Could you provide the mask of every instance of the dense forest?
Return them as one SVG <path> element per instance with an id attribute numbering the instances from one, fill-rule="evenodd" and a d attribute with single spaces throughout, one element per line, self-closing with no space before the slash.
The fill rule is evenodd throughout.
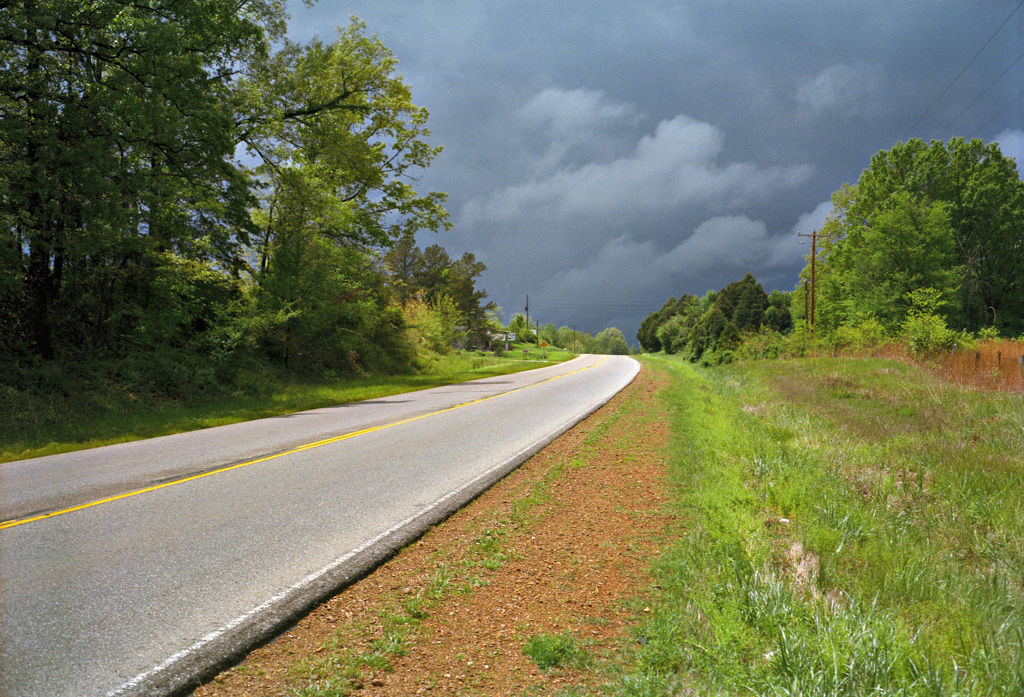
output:
<path id="1" fill-rule="evenodd" d="M 855 185 L 844 185 L 832 195 L 833 211 L 818 234 L 813 277 L 810 254 L 795 291 L 766 293 L 751 275 L 700 298 L 689 295 L 670 299 L 644 320 L 636 337 L 645 351 L 683 354 L 691 360 L 715 364 L 741 355 L 799 353 L 814 345 L 833 348 L 850 344 L 903 338 L 912 349 L 932 350 L 954 344 L 969 345 L 976 337 L 1017 337 L 1024 334 L 1024 187 L 1013 159 L 1003 156 L 997 144 L 953 137 L 949 142 L 912 140 L 876 154 Z M 809 299 L 815 304 L 813 318 L 805 310 Z"/>
<path id="2" fill-rule="evenodd" d="M 357 19 L 331 41 L 297 45 L 284 38 L 285 14 L 276 0 L 186 1 L 159 4 L 36 0 L 0 5 L 0 325 L 0 383 L 6 391 L 32 388 L 38 380 L 57 382 L 61 375 L 91 375 L 129 389 L 146 387 L 170 396 L 226 385 L 266 371 L 353 373 L 410 369 L 416 350 L 402 306 L 415 294 L 430 312 L 452 305 L 461 323 L 482 321 L 485 294 L 473 285 L 484 267 L 470 255 L 454 261 L 438 247 L 415 249 L 412 234 L 448 226 L 443 193 L 415 191 L 413 179 L 441 150 L 428 143 L 427 112 L 413 103 L 409 86 L 394 74 L 397 60 Z M 419 254 L 412 266 L 400 256 Z"/>

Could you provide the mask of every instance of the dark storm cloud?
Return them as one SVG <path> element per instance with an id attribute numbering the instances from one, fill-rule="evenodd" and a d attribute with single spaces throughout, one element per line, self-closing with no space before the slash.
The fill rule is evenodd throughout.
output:
<path id="1" fill-rule="evenodd" d="M 1018 13 L 933 109 L 927 108 L 1013 10 L 1016 2 L 624 2 L 504 2 L 409 0 L 340 3 L 323 1 L 309 10 L 292 5 L 291 36 L 300 41 L 318 32 L 325 39 L 354 13 L 395 52 L 417 103 L 429 108 L 434 141 L 446 149 L 417 185 L 422 189 L 447 191 L 454 229 L 419 239 L 421 244 L 442 243 L 454 256 L 470 250 L 489 267 L 482 283 L 507 314 L 521 310 L 529 292 L 532 317 L 596 331 L 612 324 L 632 339 L 639 321 L 671 295 L 700 294 L 752 271 L 767 288 L 792 289 L 806 253 L 794 233 L 818 227 L 830 210 L 829 195 L 845 182 L 855 181 L 874 153 L 909 135 L 925 138 L 974 135 L 999 141 L 1008 155 L 1024 156 L 1024 112 L 1019 103 L 985 125 L 1024 85 L 1024 60 L 995 85 L 944 134 L 943 129 L 1024 49 L 1024 12 Z"/>

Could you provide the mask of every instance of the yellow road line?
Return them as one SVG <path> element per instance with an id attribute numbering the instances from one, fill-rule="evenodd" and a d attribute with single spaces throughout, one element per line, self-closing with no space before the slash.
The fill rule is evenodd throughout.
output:
<path id="1" fill-rule="evenodd" d="M 114 496 L 20 520 L 11 520 L 0 523 L 0 530 L 11 528 L 120 500 L 248 466 L 331 444 L 363 435 L 446 413 L 538 386 L 582 372 L 601 365 L 608 358 L 604 357 L 596 363 L 564 374 L 555 376 L 542 381 L 504 392 L 389 424 L 373 427 L 302 445 L 287 451 L 232 465 Z"/>

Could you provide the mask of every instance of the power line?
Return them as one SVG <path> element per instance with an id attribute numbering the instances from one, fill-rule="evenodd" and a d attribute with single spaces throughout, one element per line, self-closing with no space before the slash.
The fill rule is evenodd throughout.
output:
<path id="1" fill-rule="evenodd" d="M 962 116 L 1004 76 L 1008 72 L 1019 62 L 1024 58 L 1024 53 L 1023 53 L 1012 63 L 996 78 L 966 107 L 951 121 L 939 133 L 940 137 Z"/>
<path id="2" fill-rule="evenodd" d="M 981 48 L 939 95 L 929 106 L 908 130 L 901 140 L 906 141 L 910 133 L 924 118 L 928 113 L 941 99 L 985 49 L 1019 9 L 1024 4 L 1024 0 L 1021 1 L 1004 21 L 989 38 Z"/>
<path id="3" fill-rule="evenodd" d="M 971 138 L 982 129 L 1008 109 L 1011 106 L 1022 98 L 1024 98 L 1024 91 L 1023 91 L 1012 99 L 1001 109 L 995 114 L 975 129 L 975 130 L 970 137 Z"/>

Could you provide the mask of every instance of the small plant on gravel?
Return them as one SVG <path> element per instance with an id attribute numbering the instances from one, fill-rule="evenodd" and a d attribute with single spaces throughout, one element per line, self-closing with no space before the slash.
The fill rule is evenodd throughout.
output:
<path id="1" fill-rule="evenodd" d="M 589 663 L 590 656 L 575 637 L 568 633 L 556 635 L 538 634 L 531 637 L 527 642 L 523 650 L 542 670 L 565 667 L 584 667 Z"/>

